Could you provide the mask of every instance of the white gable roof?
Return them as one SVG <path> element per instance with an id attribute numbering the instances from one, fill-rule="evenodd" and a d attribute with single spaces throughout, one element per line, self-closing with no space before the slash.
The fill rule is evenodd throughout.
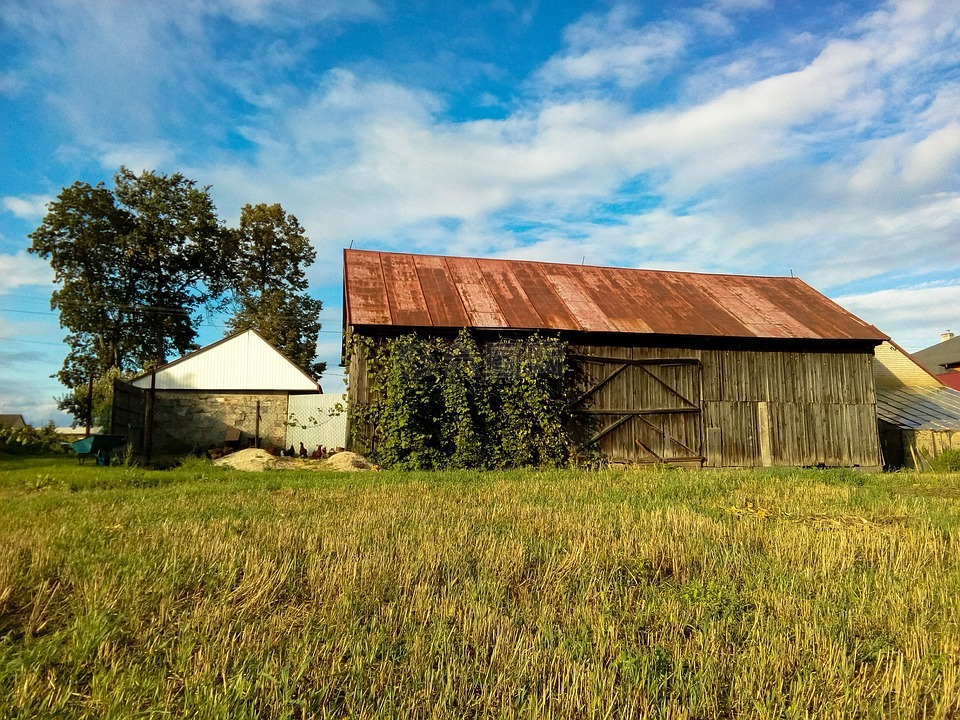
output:
<path id="1" fill-rule="evenodd" d="M 318 392 L 320 385 L 253 330 L 249 329 L 237 333 L 158 368 L 155 372 L 157 390 L 284 391 Z M 133 379 L 132 384 L 141 388 L 149 388 L 151 384 L 151 372 Z"/>

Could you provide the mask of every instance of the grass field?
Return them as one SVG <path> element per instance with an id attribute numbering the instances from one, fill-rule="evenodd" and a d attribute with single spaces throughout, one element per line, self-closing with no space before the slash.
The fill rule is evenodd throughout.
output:
<path id="1" fill-rule="evenodd" d="M 0 717 L 9 718 L 592 717 L 957 717 L 960 713 L 960 475 L 910 474 L 871 475 L 838 470 L 748 472 L 670 470 L 471 473 L 242 474 L 199 462 L 174 471 L 79 467 L 71 459 L 0 459 Z"/>

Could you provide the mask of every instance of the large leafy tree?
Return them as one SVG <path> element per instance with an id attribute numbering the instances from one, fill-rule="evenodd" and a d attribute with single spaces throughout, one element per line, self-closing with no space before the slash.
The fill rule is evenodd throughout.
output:
<path id="1" fill-rule="evenodd" d="M 128 372 L 164 362 L 170 353 L 184 353 L 195 346 L 195 315 L 201 307 L 220 298 L 225 288 L 230 244 L 215 212 L 208 190 L 179 174 L 168 175 L 145 171 L 138 175 L 122 167 L 115 176 L 115 189 L 79 182 L 63 190 L 49 206 L 41 225 L 29 236 L 33 242 L 30 251 L 50 261 L 58 287 L 51 297 L 51 307 L 60 311 L 60 324 L 70 332 L 64 340 L 70 349 L 57 376 L 70 390 L 83 387 L 90 376 L 101 376 L 112 368 Z M 60 402 L 63 409 L 75 410 L 77 391 Z"/>
<path id="2" fill-rule="evenodd" d="M 139 301 L 137 320 L 140 331 L 140 342 L 135 345 L 134 360 L 142 367 L 165 362 L 169 354 L 182 354 L 195 347 L 197 311 L 219 299 L 227 286 L 232 249 L 228 236 L 218 219 L 207 187 L 199 187 L 179 173 L 167 176 L 149 171 L 138 175 L 122 167 L 116 178 L 115 196 L 118 202 L 133 219 L 128 251 L 135 257 L 137 269 L 136 287 Z"/>
<path id="3" fill-rule="evenodd" d="M 59 287 L 52 294 L 51 307 L 60 311 L 60 325 L 71 332 L 65 339 L 70 350 L 57 377 L 68 387 L 73 387 L 92 375 L 100 374 L 111 366 L 129 370 L 135 339 L 131 318 L 137 301 L 135 271 L 127 245 L 133 226 L 133 218 L 116 204 L 113 193 L 101 184 L 93 187 L 86 183 L 77 182 L 62 191 L 56 200 L 51 203 L 40 227 L 30 235 L 33 242 L 30 251 L 50 260 Z"/>
<path id="4" fill-rule="evenodd" d="M 316 361 L 316 344 L 321 325 L 319 319 L 322 302 L 308 295 L 305 271 L 315 260 L 316 254 L 296 217 L 285 213 L 280 204 L 247 205 L 242 208 L 239 227 L 231 231 L 232 243 L 236 253 L 232 290 L 235 313 L 228 323 L 233 330 L 252 328 L 311 375 L 318 377 L 325 368 L 325 363 Z"/>

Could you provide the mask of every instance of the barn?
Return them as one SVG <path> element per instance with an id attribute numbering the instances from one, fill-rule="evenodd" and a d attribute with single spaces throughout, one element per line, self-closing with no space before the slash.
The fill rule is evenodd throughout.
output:
<path id="1" fill-rule="evenodd" d="M 881 467 L 873 364 L 874 348 L 888 337 L 796 278 L 687 273 L 507 260 L 451 257 L 350 250 L 344 253 L 344 362 L 348 365 L 350 408 L 369 402 L 371 389 L 361 337 L 375 343 L 403 333 L 452 334 L 466 327 L 484 347 L 537 332 L 563 338 L 579 384 L 572 418 L 590 428 L 590 440 L 610 462 L 655 463 L 716 467 L 807 466 Z"/>
<path id="2" fill-rule="evenodd" d="M 281 448 L 304 441 L 311 449 L 317 444 L 342 445 L 345 438 L 345 418 L 325 427 L 318 423 L 303 423 L 310 416 L 327 419 L 324 408 L 331 403 L 331 396 L 322 394 L 319 384 L 252 329 L 240 331 L 131 380 L 115 383 L 111 433 L 127 436 L 135 451 L 151 455 L 175 455 L 227 445 L 234 447 L 267 446 Z M 341 430 L 325 442 L 314 437 L 317 433 L 333 430 L 338 424 Z M 334 400 L 342 400 L 342 395 L 333 395 Z"/>

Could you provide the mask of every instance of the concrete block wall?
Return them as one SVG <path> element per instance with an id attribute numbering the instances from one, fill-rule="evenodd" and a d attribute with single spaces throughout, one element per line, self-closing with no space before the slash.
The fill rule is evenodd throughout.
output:
<path id="1" fill-rule="evenodd" d="M 241 449 L 254 439 L 257 427 L 257 404 L 259 400 L 259 426 L 260 446 L 284 447 L 287 437 L 288 398 L 285 393 L 265 393 L 255 394 L 163 391 L 157 393 L 154 414 L 154 453 L 159 455 L 184 453 L 222 447 L 228 432 L 233 429 L 241 431 Z"/>

